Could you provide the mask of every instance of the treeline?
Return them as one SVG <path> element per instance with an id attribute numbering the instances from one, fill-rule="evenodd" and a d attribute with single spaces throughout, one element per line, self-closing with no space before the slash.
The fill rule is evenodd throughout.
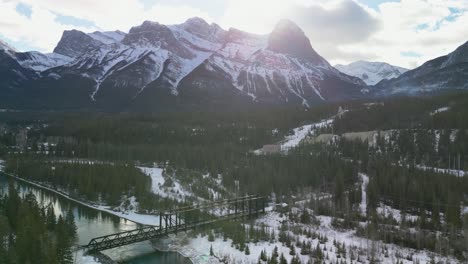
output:
<path id="1" fill-rule="evenodd" d="M 70 210 L 66 216 L 56 216 L 52 207 L 43 207 L 39 206 L 34 195 L 30 193 L 24 197 L 20 197 L 13 184 L 10 184 L 8 194 L 0 198 L 0 262 L 5 264 L 36 263 L 62 264 L 73 263 L 72 247 L 75 243 L 76 237 L 76 227 L 73 216 Z"/>
<path id="2" fill-rule="evenodd" d="M 435 171 L 431 167 L 449 168 L 447 163 L 451 152 L 452 163 L 456 157 L 455 153 L 460 153 L 460 168 L 464 169 L 464 159 L 467 148 L 466 135 L 456 137 L 454 141 L 449 144 L 451 131 L 440 131 L 438 144 L 436 144 L 434 132 L 426 130 L 402 130 L 390 136 L 388 141 L 380 136 L 375 145 L 370 145 L 366 142 L 346 140 L 342 138 L 335 146 L 330 146 L 330 148 L 340 151 L 345 158 L 359 162 L 360 171 L 367 173 L 370 178 L 367 189 L 368 193 L 368 209 L 375 209 L 382 202 L 405 212 L 422 213 L 431 212 L 431 216 L 425 215 L 425 218 L 433 216 L 432 224 L 428 223 L 427 228 L 436 229 L 441 227 L 440 213 L 445 213 L 445 222 L 460 229 L 462 219 L 460 211 L 465 202 L 465 198 L 468 194 L 468 178 Z"/>
<path id="3" fill-rule="evenodd" d="M 360 160 L 365 166 L 370 156 L 379 155 L 385 155 L 389 162 L 395 164 L 417 165 L 422 166 L 444 169 L 461 170 L 468 170 L 468 131 L 447 129 L 436 130 L 426 129 L 402 129 L 400 130 L 394 130 L 389 133 L 385 132 L 377 131 L 376 140 L 371 142 L 356 140 L 348 140 L 342 137 L 336 144 L 336 151 L 340 151 L 344 156 L 356 160 Z"/>
<path id="4" fill-rule="evenodd" d="M 430 229 L 435 229 L 441 226 L 440 212 L 444 213 L 446 223 L 461 228 L 461 209 L 464 203 L 465 197 L 468 193 L 468 179 L 464 177 L 458 177 L 451 175 L 420 170 L 413 167 L 397 166 L 393 165 L 383 158 L 377 158 L 370 161 L 368 172 L 371 177 L 368 186 L 368 202 L 369 209 L 374 209 L 378 206 L 378 202 L 382 201 L 394 207 L 403 211 L 421 213 L 423 219 L 432 218 Z M 432 212 L 428 217 L 426 211 Z"/>
<path id="5" fill-rule="evenodd" d="M 189 112 L 150 114 L 136 113 L 105 114 L 101 113 L 45 113 L 43 119 L 32 119 L 40 117 L 31 113 L 31 122 L 38 125 L 28 132 L 28 147 L 33 151 L 41 151 L 37 144 L 51 140 L 59 145 L 50 148 L 50 153 L 59 156 L 118 161 L 164 162 L 169 160 L 177 166 L 192 169 L 214 171 L 222 169 L 224 161 L 232 162 L 250 150 L 259 148 L 263 145 L 279 141 L 293 128 L 305 123 L 314 122 L 336 113 L 338 106 L 334 105 L 328 105 L 309 110 L 298 108 L 257 109 L 255 112 L 248 109 L 240 109 L 235 112 L 221 110 L 217 112 Z M 0 122 L 11 124 L 22 124 L 26 118 L 26 113 L 0 113 Z M 38 126 L 42 123 L 48 126 Z"/>
<path id="6" fill-rule="evenodd" d="M 90 201 L 99 201 L 99 199 L 111 205 L 119 205 L 123 195 L 130 196 L 142 197 L 146 195 L 150 192 L 151 178 L 145 175 L 132 164 L 125 164 L 121 163 L 111 164 L 90 164 L 74 163 L 71 161 L 55 162 L 36 155 L 16 155 L 7 159 L 5 171 L 26 179 L 38 182 L 47 183 L 59 190 L 64 190 L 73 197 L 84 198 Z"/>
<path id="7" fill-rule="evenodd" d="M 288 155 L 250 155 L 243 159 L 240 159 L 226 167 L 225 171 L 222 175 L 224 185 L 234 191 L 237 181 L 240 191 L 247 193 L 256 193 L 264 195 L 270 195 L 273 191 L 278 195 L 284 195 L 288 196 L 299 191 L 303 190 L 304 187 L 330 191 L 337 180 L 343 188 L 353 185 L 357 178 L 357 169 L 355 164 L 342 160 L 338 155 L 321 146 L 315 145 L 305 145 L 289 152 Z"/>
<path id="8" fill-rule="evenodd" d="M 333 127 L 335 133 L 339 134 L 347 132 L 353 132 L 379 130 L 424 128 L 429 129 L 468 129 L 468 110 L 465 105 L 468 105 L 468 93 L 457 92 L 433 97 L 405 97 L 382 99 L 369 102 L 359 102 L 350 103 L 349 106 L 352 111 L 348 112 L 334 122 Z M 436 109 L 448 107 L 447 111 L 435 113 Z"/>

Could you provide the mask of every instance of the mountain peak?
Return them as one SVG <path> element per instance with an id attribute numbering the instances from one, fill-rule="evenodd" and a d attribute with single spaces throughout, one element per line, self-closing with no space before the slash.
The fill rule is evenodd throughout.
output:
<path id="1" fill-rule="evenodd" d="M 60 40 L 53 52 L 70 57 L 75 57 L 79 56 L 84 53 L 90 49 L 96 48 L 103 44 L 103 43 L 97 40 L 85 33 L 81 31 L 73 29 L 74 30 L 66 30 L 64 31 Z"/>
<path id="2" fill-rule="evenodd" d="M 203 27 L 207 27 L 211 26 L 202 18 L 198 17 L 194 17 L 187 19 L 184 23 L 184 25 L 189 25 Z"/>
<path id="3" fill-rule="evenodd" d="M 268 41 L 268 49 L 275 52 L 287 54 L 300 58 L 311 60 L 315 63 L 320 63 L 324 62 L 324 59 L 318 55 L 312 47 L 310 41 L 307 37 L 302 29 L 296 24 L 290 20 L 284 19 L 278 22 L 273 31 L 270 35 Z"/>
<path id="4" fill-rule="evenodd" d="M 276 25 L 273 31 L 274 32 L 280 32 L 287 31 L 296 33 L 296 34 L 305 36 L 305 34 L 301 28 L 294 22 L 292 20 L 286 19 L 281 19 Z"/>

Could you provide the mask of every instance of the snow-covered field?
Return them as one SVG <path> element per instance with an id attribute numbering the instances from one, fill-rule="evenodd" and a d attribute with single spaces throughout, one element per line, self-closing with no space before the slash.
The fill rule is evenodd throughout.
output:
<path id="1" fill-rule="evenodd" d="M 308 238 L 304 235 L 299 235 L 295 237 L 301 241 L 311 242 L 313 250 L 319 245 L 326 257 L 325 263 L 335 263 L 342 260 L 351 263 L 351 254 L 355 263 L 359 255 L 359 263 L 370 263 L 370 257 L 373 246 L 375 248 L 377 257 L 381 263 L 392 264 L 396 263 L 397 259 L 402 263 L 406 264 L 415 263 L 430 263 L 433 253 L 427 251 L 421 250 L 420 251 L 401 247 L 391 244 L 386 244 L 379 242 L 374 243 L 370 240 L 356 236 L 354 231 L 347 230 L 341 231 L 333 228 L 331 224 L 333 218 L 324 216 L 317 216 L 320 221 L 320 226 L 309 226 L 301 225 L 305 228 L 309 228 L 317 233 L 328 238 L 327 243 L 322 243 L 317 239 Z M 228 239 L 225 241 L 220 237 L 216 237 L 214 241 L 210 242 L 207 236 L 192 238 L 187 238 L 185 234 L 180 234 L 177 236 L 170 236 L 171 242 L 166 250 L 171 250 L 180 252 L 185 256 L 190 258 L 195 264 L 202 263 L 223 263 L 220 259 L 225 261 L 224 263 L 239 263 L 243 264 L 257 263 L 262 250 L 265 250 L 268 256 L 271 256 L 274 248 L 278 248 L 279 255 L 283 254 L 289 263 L 293 257 L 289 253 L 291 249 L 279 242 L 272 243 L 265 241 L 261 241 L 257 243 L 248 243 L 250 254 L 248 255 L 232 247 L 232 240 Z M 276 234 L 279 234 L 279 229 L 283 222 L 288 221 L 286 216 L 282 216 L 276 212 L 270 212 L 256 221 L 257 225 L 263 223 L 275 230 Z M 347 251 L 346 257 L 342 255 L 338 258 L 337 249 L 333 242 L 335 241 L 340 244 L 344 243 Z M 310 255 L 300 255 L 301 249 L 296 246 L 295 251 L 300 258 L 302 263 L 306 263 L 310 259 Z M 447 260 L 451 263 L 457 263 L 456 259 L 435 255 L 435 261 L 443 261 Z M 214 256 L 210 256 L 210 247 L 212 247 Z M 406 259 L 411 256 L 411 261 Z"/>
<path id="2" fill-rule="evenodd" d="M 281 144 L 281 148 L 283 151 L 287 151 L 292 148 L 297 147 L 301 141 L 305 139 L 308 135 L 315 133 L 315 130 L 321 128 L 331 125 L 333 123 L 333 119 L 327 119 L 329 120 L 324 120 L 320 122 L 307 125 L 303 126 L 293 129 L 294 134 L 286 137 L 286 138 Z"/>

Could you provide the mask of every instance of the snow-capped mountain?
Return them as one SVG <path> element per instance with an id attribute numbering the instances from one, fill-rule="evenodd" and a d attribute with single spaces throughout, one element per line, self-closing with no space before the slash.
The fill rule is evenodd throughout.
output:
<path id="1" fill-rule="evenodd" d="M 468 41 L 449 54 L 436 58 L 425 63 L 419 67 L 409 71 L 403 74 L 398 78 L 387 81 L 384 80 L 375 87 L 374 91 L 376 95 L 411 94 L 416 94 L 436 92 L 452 89 L 468 89 Z"/>
<path id="2" fill-rule="evenodd" d="M 15 57 L 19 63 L 25 68 L 31 69 L 37 72 L 41 72 L 51 68 L 63 65 L 73 61 L 73 58 L 56 53 L 52 53 L 44 54 L 39 52 L 31 51 L 32 52 L 16 53 Z"/>
<path id="3" fill-rule="evenodd" d="M 381 62 L 357 61 L 347 65 L 343 65 L 339 64 L 334 66 L 336 68 L 340 71 L 346 74 L 360 78 L 368 85 L 374 85 L 385 79 L 388 80 L 399 77 L 402 74 L 409 70 L 408 69 L 388 64 L 389 63 Z"/>
<path id="4" fill-rule="evenodd" d="M 83 102 L 87 100 L 85 107 L 95 105 L 106 107 L 130 108 L 143 105 L 150 107 L 162 100 L 166 102 L 173 101 L 179 104 L 192 103 L 198 98 L 205 103 L 216 101 L 220 103 L 238 100 L 248 102 L 301 104 L 307 106 L 322 101 L 331 101 L 362 96 L 360 91 L 366 84 L 359 79 L 342 73 L 335 69 L 313 49 L 309 40 L 301 29 L 291 21 L 282 20 L 269 35 L 256 35 L 234 29 L 225 30 L 216 24 L 210 24 L 199 18 L 192 18 L 181 24 L 168 26 L 148 21 L 131 29 L 127 34 L 120 31 L 84 33 L 76 30 L 65 31 L 53 53 L 49 54 L 42 54 L 38 52 L 14 53 L 15 59 L 23 68 L 40 73 L 39 80 L 27 83 L 23 90 L 32 90 L 31 86 L 38 87 L 47 87 L 48 92 L 55 91 L 54 97 L 60 98 L 59 94 L 70 88 L 68 83 L 80 84 L 81 97 Z M 60 88 L 67 85 L 67 89 Z"/>
<path id="5" fill-rule="evenodd" d="M 360 80 L 341 73 L 335 69 L 324 59 L 314 51 L 308 39 L 300 28 L 290 21 L 284 20 L 279 23 L 270 35 L 263 36 L 255 35 L 232 29 L 228 31 L 224 45 L 207 59 L 199 70 L 206 72 L 201 75 L 214 74 L 225 78 L 221 81 L 214 84 L 212 79 L 195 78 L 192 82 L 192 86 L 206 87 L 210 85 L 221 86 L 227 81 L 241 92 L 261 101 L 272 102 L 278 101 L 302 103 L 304 106 L 317 101 L 325 101 L 356 96 L 360 93 L 359 87 L 365 84 Z"/>

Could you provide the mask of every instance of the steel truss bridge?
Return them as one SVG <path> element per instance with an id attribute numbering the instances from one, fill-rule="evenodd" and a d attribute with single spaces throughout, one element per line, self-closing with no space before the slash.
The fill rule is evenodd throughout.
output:
<path id="1" fill-rule="evenodd" d="M 252 217 L 256 217 L 260 214 L 265 213 L 266 198 L 255 195 L 251 195 L 232 199 L 221 200 L 206 204 L 201 205 L 184 207 L 164 212 L 160 212 L 159 217 L 159 225 L 151 226 L 146 226 L 137 229 L 94 238 L 87 245 L 83 246 L 89 252 L 96 252 L 109 249 L 166 236 L 166 235 L 205 226 L 222 221 L 229 221 L 240 220 Z"/>

